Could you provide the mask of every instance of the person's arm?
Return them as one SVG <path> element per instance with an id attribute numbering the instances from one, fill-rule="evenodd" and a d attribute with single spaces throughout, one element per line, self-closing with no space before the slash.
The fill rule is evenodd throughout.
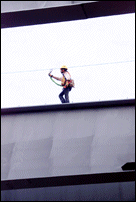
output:
<path id="1" fill-rule="evenodd" d="M 56 77 L 52 75 L 52 79 L 53 78 L 57 80 L 61 81 L 62 79 L 58 77 Z"/>
<path id="2" fill-rule="evenodd" d="M 58 77 L 52 76 L 54 75 L 49 74 L 49 76 L 57 80 L 61 81 L 62 79 Z"/>

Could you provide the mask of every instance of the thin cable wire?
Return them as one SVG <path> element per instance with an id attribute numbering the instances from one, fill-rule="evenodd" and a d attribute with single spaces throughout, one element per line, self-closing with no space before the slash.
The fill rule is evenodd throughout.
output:
<path id="1" fill-rule="evenodd" d="M 67 68 L 76 68 L 89 66 L 93 66 L 106 65 L 114 64 L 123 63 L 133 62 L 136 60 L 133 60 L 129 61 L 121 61 L 117 62 L 107 63 L 93 64 L 84 65 L 78 66 L 73 66 Z M 23 73 L 29 72 L 44 71 L 49 71 L 52 69 L 37 69 L 35 70 L 28 70 L 22 71 L 8 72 L 4 72 L 0 74 L 8 74 Z M 61 68 L 53 68 L 53 70 L 59 69 Z"/>

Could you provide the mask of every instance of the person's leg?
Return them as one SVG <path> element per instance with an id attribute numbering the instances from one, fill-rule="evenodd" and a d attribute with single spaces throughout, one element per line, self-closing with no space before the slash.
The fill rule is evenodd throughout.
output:
<path id="1" fill-rule="evenodd" d="M 64 92 L 65 92 L 65 103 L 69 103 L 69 89 L 67 87 Z"/>
<path id="2" fill-rule="evenodd" d="M 63 88 L 62 92 L 59 94 L 59 97 L 62 103 L 69 103 L 69 91 L 71 91 L 71 87 L 67 87 L 69 88 Z M 63 96 L 65 95 L 65 100 Z"/>
<path id="3" fill-rule="evenodd" d="M 71 91 L 71 87 L 67 87 L 69 88 L 66 88 L 64 92 L 65 94 L 65 103 L 69 103 L 69 91 Z"/>
<path id="4" fill-rule="evenodd" d="M 60 92 L 59 97 L 62 103 L 65 103 L 65 98 L 64 100 L 63 96 L 65 93 L 64 88 L 61 93 Z"/>

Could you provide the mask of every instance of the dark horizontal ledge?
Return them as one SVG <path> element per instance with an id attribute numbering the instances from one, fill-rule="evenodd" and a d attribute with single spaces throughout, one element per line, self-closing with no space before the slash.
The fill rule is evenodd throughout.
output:
<path id="1" fill-rule="evenodd" d="M 1 28 L 17 27 L 22 26 L 51 23 L 76 20 L 81 20 L 89 18 L 100 17 L 114 15 L 124 14 L 131 13 L 135 13 L 135 1 L 96 1 L 98 2 L 86 3 L 78 4 L 74 5 L 64 6 L 47 8 L 31 10 L 20 11 L 12 12 L 1 13 Z"/>
<path id="2" fill-rule="evenodd" d="M 13 114 L 22 113 L 26 113 L 43 112 L 59 111 L 70 110 L 87 109 L 105 108 L 110 107 L 122 107 L 131 106 L 135 106 L 135 99 L 128 99 L 126 100 L 122 100 L 104 101 L 94 102 L 76 103 L 61 104 L 53 105 L 45 105 L 39 106 L 25 107 L 7 108 L 2 108 L 1 111 L 1 115 Z"/>
<path id="3" fill-rule="evenodd" d="M 135 172 L 133 171 L 131 172 L 120 172 L 110 173 L 92 174 L 79 175 L 67 176 L 50 177 L 42 178 L 35 178 L 25 179 L 9 180 L 1 181 L 1 190 L 6 190 L 23 189 L 30 188 L 49 187 L 75 185 L 92 184 L 105 183 L 122 182 L 135 181 Z"/>
<path id="4" fill-rule="evenodd" d="M 135 170 L 135 162 L 128 162 L 121 167 L 123 171 L 128 170 Z"/>

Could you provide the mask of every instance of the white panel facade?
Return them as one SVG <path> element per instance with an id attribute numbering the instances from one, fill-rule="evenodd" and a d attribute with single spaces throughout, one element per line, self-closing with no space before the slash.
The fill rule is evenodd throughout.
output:
<path id="1" fill-rule="evenodd" d="M 1 152 L 1 180 L 17 179 L 43 177 L 60 176 L 97 173 L 118 172 L 122 171 L 121 166 L 128 162 L 135 162 L 135 106 L 130 107 L 120 107 L 92 109 L 76 110 L 67 111 L 37 112 L 21 114 L 3 115 L 1 117 L 1 145 L 2 143 Z"/>

